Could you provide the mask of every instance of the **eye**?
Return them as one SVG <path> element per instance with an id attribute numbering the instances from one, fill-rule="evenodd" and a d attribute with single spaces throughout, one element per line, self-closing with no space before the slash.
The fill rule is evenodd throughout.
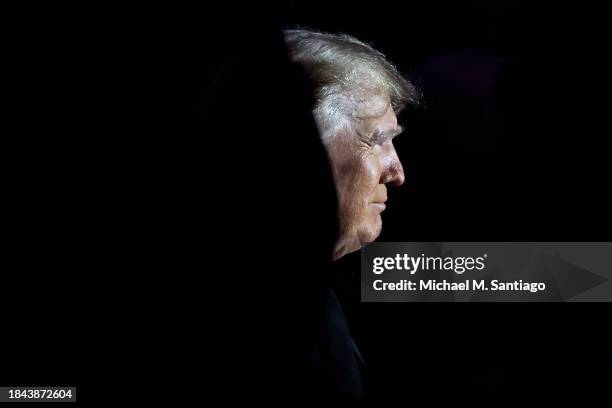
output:
<path id="1" fill-rule="evenodd" d="M 378 131 L 375 131 L 370 138 L 370 143 L 373 145 L 377 145 L 384 144 L 384 143 L 387 139 L 384 134 Z"/>

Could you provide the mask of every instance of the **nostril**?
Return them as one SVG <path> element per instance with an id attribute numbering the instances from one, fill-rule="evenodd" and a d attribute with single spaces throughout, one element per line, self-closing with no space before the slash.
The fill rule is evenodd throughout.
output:
<path id="1" fill-rule="evenodd" d="M 402 166 L 400 165 L 398 166 L 394 166 L 390 168 L 385 178 L 384 184 L 390 183 L 393 186 L 399 186 L 403 184 L 405 178 Z"/>
<path id="2" fill-rule="evenodd" d="M 396 186 L 400 186 L 404 183 L 405 179 L 404 173 L 403 172 L 399 172 L 397 176 L 395 177 L 394 184 Z"/>
<path id="3" fill-rule="evenodd" d="M 404 183 L 405 179 L 405 175 L 403 167 L 401 163 L 398 159 L 398 182 L 397 186 L 400 186 Z"/>
<path id="4" fill-rule="evenodd" d="M 398 165 L 398 166 L 394 167 L 391 173 L 391 177 L 389 181 L 390 181 L 393 186 L 400 186 L 404 183 L 405 177 L 402 166 Z"/>

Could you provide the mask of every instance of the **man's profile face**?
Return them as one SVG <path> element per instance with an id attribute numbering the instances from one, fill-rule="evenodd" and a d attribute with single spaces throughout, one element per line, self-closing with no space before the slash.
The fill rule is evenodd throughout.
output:
<path id="1" fill-rule="evenodd" d="M 359 117 L 356 128 L 351 131 L 340 131 L 330 140 L 327 147 L 336 187 L 339 204 L 339 235 L 334 252 L 334 260 L 359 249 L 365 244 L 374 241 L 381 232 L 382 225 L 381 214 L 384 210 L 387 197 L 386 184 L 401 185 L 404 181 L 404 172 L 391 139 L 403 130 L 398 126 L 396 116 L 389 102 L 385 99 L 384 103 L 372 104 L 366 112 Z"/>

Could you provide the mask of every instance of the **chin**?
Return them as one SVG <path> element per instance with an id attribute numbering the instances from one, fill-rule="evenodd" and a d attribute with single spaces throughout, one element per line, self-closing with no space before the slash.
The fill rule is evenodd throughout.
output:
<path id="1" fill-rule="evenodd" d="M 337 242 L 334 252 L 333 260 L 336 260 L 347 254 L 357 251 L 377 239 L 382 229 L 382 221 L 379 215 L 360 224 L 358 228 L 353 229 L 353 232 L 342 236 Z"/>
<path id="2" fill-rule="evenodd" d="M 376 240 L 379 236 L 382 230 L 382 221 L 380 216 L 376 215 L 375 219 L 369 220 L 364 226 L 360 235 L 360 240 L 364 245 L 372 242 Z"/>

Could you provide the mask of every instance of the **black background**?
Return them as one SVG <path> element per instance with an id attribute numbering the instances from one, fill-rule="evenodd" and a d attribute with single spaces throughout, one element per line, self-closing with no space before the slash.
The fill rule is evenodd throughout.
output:
<path id="1" fill-rule="evenodd" d="M 607 240 L 610 228 L 609 178 L 607 104 L 602 97 L 608 87 L 603 67 L 605 39 L 597 11 L 582 4 L 548 4 L 513 1 L 479 2 L 394 2 L 371 4 L 348 2 L 295 2 L 289 14 L 292 23 L 303 27 L 351 34 L 380 50 L 417 84 L 425 95 L 422 108 L 405 112 L 398 118 L 407 131 L 394 141 L 407 177 L 403 187 L 389 189 L 389 206 L 383 217 L 382 241 L 486 240 L 521 241 Z M 604 396 L 612 365 L 611 338 L 605 324 L 609 311 L 608 305 L 488 304 L 358 304 L 358 284 L 344 294 L 345 307 L 354 334 L 367 362 L 372 398 L 407 403 L 495 406 L 565 401 L 586 404 Z M 342 268 L 358 274 L 358 255 L 350 255 Z"/>
<path id="2" fill-rule="evenodd" d="M 609 173 L 605 14 L 582 3 L 534 5 L 530 2 L 394 2 L 382 3 L 289 1 L 249 7 L 235 3 L 204 5 L 198 8 L 34 6 L 5 12 L 11 22 L 7 47 L 9 105 L 7 109 L 7 220 L 6 271 L 1 304 L 4 316 L 2 384 L 77 385 L 80 400 L 113 399 L 112 393 L 98 394 L 101 386 L 116 384 L 189 384 L 201 387 L 205 373 L 240 390 L 245 376 L 262 368 L 229 362 L 244 348 L 244 341 L 267 344 L 266 351 L 291 349 L 286 338 L 299 342 L 303 319 L 279 306 L 298 294 L 282 290 L 282 284 L 302 282 L 298 272 L 317 270 L 313 254 L 329 245 L 330 202 L 323 199 L 330 189 L 305 169 L 317 143 L 298 143 L 313 125 L 293 131 L 284 98 L 301 94 L 283 91 L 282 73 L 268 71 L 267 59 L 257 57 L 279 39 L 268 32 L 295 25 L 351 34 L 377 48 L 423 89 L 424 106 L 399 116 L 407 130 L 395 143 L 406 173 L 406 184 L 390 190 L 381 241 L 609 241 Z M 490 406 L 519 403 L 569 400 L 580 403 L 603 396 L 612 364 L 607 304 L 359 304 L 353 292 L 341 292 L 353 334 L 365 356 L 372 399 L 411 403 L 449 403 Z M 261 93 L 240 93 L 239 86 L 224 95 L 233 122 L 205 129 L 201 143 L 202 126 L 188 112 L 209 85 L 200 76 L 215 75 L 228 63 L 253 81 L 251 88 Z M 236 276 L 210 273 L 216 259 L 259 259 L 269 273 L 249 269 L 242 280 L 276 282 L 276 299 L 246 298 L 267 303 L 256 311 L 279 313 L 284 320 L 245 321 L 254 306 L 213 286 L 217 283 L 236 284 Z M 280 211 L 283 234 L 266 231 L 265 218 Z M 301 212 L 269 205 L 252 197 L 281 197 Z M 357 275 L 359 255 L 350 255 L 339 266 Z M 274 109 L 260 117 L 248 108 L 273 102 Z M 212 338 L 235 348 L 203 346 Z M 275 171 L 276 161 L 291 174 Z M 210 251 L 210 240 L 224 244 Z M 209 369 L 216 356 L 222 364 Z M 279 81 L 260 84 L 256 78 Z M 216 316 L 226 323 L 213 325 Z"/>

